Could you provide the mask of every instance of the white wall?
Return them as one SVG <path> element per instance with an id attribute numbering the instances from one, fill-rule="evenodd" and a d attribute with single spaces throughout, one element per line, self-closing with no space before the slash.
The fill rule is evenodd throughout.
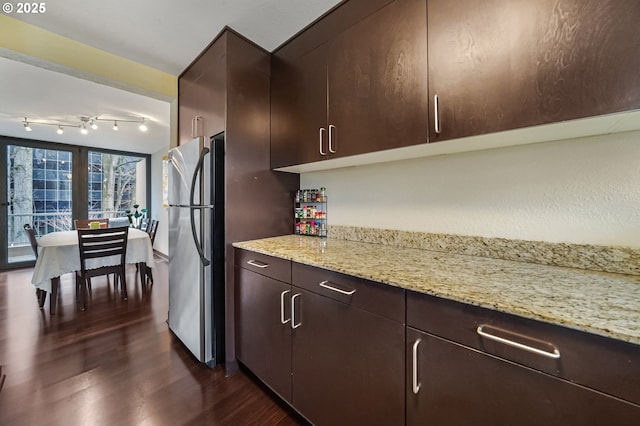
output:
<path id="1" fill-rule="evenodd" d="M 640 131 L 617 134 L 480 151 L 301 174 L 301 188 L 326 187 L 329 198 L 328 224 L 517 239 L 640 247 Z"/>
<path id="2" fill-rule="evenodd" d="M 154 244 L 154 249 L 163 254 L 168 255 L 168 214 L 167 210 L 162 203 L 162 163 L 163 157 L 167 155 L 169 147 L 167 147 L 151 155 L 151 192 L 152 218 L 159 220 L 158 228 Z"/>

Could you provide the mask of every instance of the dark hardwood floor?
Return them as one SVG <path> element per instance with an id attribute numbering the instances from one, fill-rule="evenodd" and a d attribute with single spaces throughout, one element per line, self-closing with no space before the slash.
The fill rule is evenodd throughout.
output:
<path id="1" fill-rule="evenodd" d="M 156 284 L 142 291 L 134 266 L 129 266 L 127 276 L 129 301 L 122 301 L 112 285 L 103 277 L 93 279 L 93 288 L 85 312 L 77 309 L 72 273 L 62 277 L 57 315 L 50 316 L 48 299 L 43 311 L 38 309 L 34 288 L 30 282 L 33 270 L 29 269 L 0 273 L 0 362 L 6 381 L 0 395 L 0 425 L 283 425 L 295 425 L 304 422 L 276 399 L 260 384 L 242 371 L 226 378 L 223 367 L 210 369 L 197 362 L 168 329 L 166 322 L 168 306 L 167 264 L 158 262 L 153 272 Z"/>

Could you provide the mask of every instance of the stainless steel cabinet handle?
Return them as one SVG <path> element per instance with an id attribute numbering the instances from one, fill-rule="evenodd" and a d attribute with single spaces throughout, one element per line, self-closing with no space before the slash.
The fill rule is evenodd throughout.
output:
<path id="1" fill-rule="evenodd" d="M 328 284 L 330 282 L 327 280 L 319 283 L 320 286 L 327 289 L 346 295 L 352 295 L 357 291 L 354 289 L 350 291 L 346 291 L 332 286 Z"/>
<path id="2" fill-rule="evenodd" d="M 253 260 L 249 260 L 245 262 L 248 264 L 259 268 L 266 268 L 270 266 L 269 264 L 264 263 L 251 259 Z"/>
<path id="3" fill-rule="evenodd" d="M 554 359 L 560 359 L 560 353 L 558 349 L 554 347 L 552 352 L 550 352 L 539 349 L 520 343 L 497 336 L 486 332 L 484 329 L 487 326 L 483 324 L 477 327 L 477 333 L 481 336 L 488 339 L 513 347 L 520 349 L 546 357 Z"/>
<path id="4" fill-rule="evenodd" d="M 302 295 L 299 293 L 294 295 L 291 299 L 291 325 L 292 329 L 296 329 L 302 325 L 301 321 L 296 324 L 295 323 L 295 299 Z"/>
<path id="5" fill-rule="evenodd" d="M 323 136 L 323 132 L 326 132 L 326 129 L 322 127 L 322 128 L 319 129 L 319 151 L 320 155 L 325 156 L 327 155 L 327 152 L 324 152 L 323 149 L 323 140 L 324 140 Z"/>
<path id="6" fill-rule="evenodd" d="M 333 134 L 335 133 L 334 129 L 337 127 L 334 125 L 329 125 L 328 134 L 328 148 L 330 153 L 336 153 L 337 151 L 332 148 L 333 146 Z"/>
<path id="7" fill-rule="evenodd" d="M 192 120 L 192 137 L 194 138 L 199 136 L 199 127 L 198 125 L 200 121 L 203 117 L 199 116 L 195 116 Z"/>
<path id="8" fill-rule="evenodd" d="M 417 339 L 414 343 L 412 349 L 412 390 L 414 394 L 418 394 L 420 389 L 421 385 L 418 381 L 418 347 L 421 342 L 421 339 Z"/>
<path id="9" fill-rule="evenodd" d="M 434 95 L 434 129 L 436 134 L 440 134 L 441 132 L 441 128 L 439 118 L 439 99 L 438 94 Z"/>
<path id="10" fill-rule="evenodd" d="M 282 292 L 280 298 L 281 298 L 281 302 L 280 319 L 282 324 L 285 324 L 291 320 L 291 318 L 285 319 L 285 314 L 284 303 L 285 295 L 291 292 L 291 290 L 287 290 Z"/>

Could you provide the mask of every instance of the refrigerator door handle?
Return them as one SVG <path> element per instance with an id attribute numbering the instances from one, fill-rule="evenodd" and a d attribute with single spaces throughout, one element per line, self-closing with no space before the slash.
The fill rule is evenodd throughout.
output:
<path id="1" fill-rule="evenodd" d="M 192 179 L 190 193 L 190 217 L 192 236 L 202 263 L 205 267 L 210 265 L 210 260 L 206 258 L 197 235 L 195 220 L 195 210 L 202 206 L 194 206 L 194 198 L 198 174 L 201 173 L 204 165 L 204 158 L 209 152 L 209 148 L 204 147 L 201 152 L 200 156 L 196 165 Z"/>

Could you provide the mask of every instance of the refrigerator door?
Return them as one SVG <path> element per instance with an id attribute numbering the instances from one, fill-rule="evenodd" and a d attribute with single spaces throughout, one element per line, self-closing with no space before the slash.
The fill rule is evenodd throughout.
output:
<path id="1" fill-rule="evenodd" d="M 169 206 L 188 206 L 190 203 L 190 191 L 193 174 L 201 152 L 204 146 L 204 140 L 201 138 L 196 138 L 188 143 L 169 150 L 168 157 L 168 202 Z M 199 198 L 195 201 L 199 203 Z"/>
<path id="2" fill-rule="evenodd" d="M 203 194 L 208 190 L 210 177 L 210 167 L 202 167 L 210 155 L 203 155 L 203 149 L 209 150 L 200 139 L 194 141 L 169 151 L 169 178 L 170 182 L 169 219 L 169 328 L 201 362 L 207 362 L 211 359 L 210 326 L 210 303 L 211 269 L 202 259 L 210 259 L 211 251 L 207 244 L 211 243 L 207 236 L 210 232 L 209 223 L 211 219 L 210 209 L 199 207 L 200 200 L 207 199 Z"/>

